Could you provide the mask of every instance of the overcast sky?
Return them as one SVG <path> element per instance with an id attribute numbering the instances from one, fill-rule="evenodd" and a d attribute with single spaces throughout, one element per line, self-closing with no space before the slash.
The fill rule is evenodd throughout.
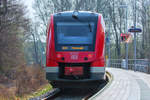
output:
<path id="1" fill-rule="evenodd" d="M 29 11 L 28 15 L 29 13 L 28 17 L 32 18 L 33 16 L 33 12 L 32 5 L 34 1 L 35 0 L 20 0 L 24 3 L 22 4 L 26 4 L 24 5 L 27 6 L 27 10 Z"/>

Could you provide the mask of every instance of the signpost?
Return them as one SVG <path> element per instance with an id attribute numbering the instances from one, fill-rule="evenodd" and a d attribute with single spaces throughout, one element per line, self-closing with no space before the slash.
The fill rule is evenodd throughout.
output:
<path id="1" fill-rule="evenodd" d="M 127 31 L 130 32 L 141 32 L 143 31 L 139 28 L 131 28 Z"/>
<path id="2" fill-rule="evenodd" d="M 121 36 L 121 41 L 127 43 L 128 43 L 132 42 L 132 38 L 130 37 L 132 37 L 131 34 L 121 33 L 120 38 Z"/>
<path id="3" fill-rule="evenodd" d="M 135 59 L 134 64 L 134 68 L 136 71 L 136 33 L 142 32 L 142 29 L 138 28 L 136 28 L 136 15 L 135 17 L 135 21 L 134 25 L 135 23 L 134 27 L 131 28 L 127 31 L 134 33 L 134 61 Z"/>
<path id="4" fill-rule="evenodd" d="M 126 56 L 125 58 L 126 60 L 125 59 L 126 64 L 125 65 L 126 69 L 128 69 L 128 43 L 132 41 L 131 38 L 131 34 L 126 33 L 122 33 L 120 34 L 121 40 L 124 44 L 125 43 L 126 52 Z"/>

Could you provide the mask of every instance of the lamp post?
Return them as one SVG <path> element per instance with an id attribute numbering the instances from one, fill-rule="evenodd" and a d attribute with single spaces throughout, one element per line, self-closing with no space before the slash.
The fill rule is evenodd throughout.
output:
<path id="1" fill-rule="evenodd" d="M 107 38 L 108 40 L 108 67 L 110 67 L 110 61 L 111 55 L 110 54 L 111 52 L 110 47 L 111 49 L 110 42 L 110 18 L 105 18 L 103 19 L 109 21 L 109 26 Z"/>
<path id="2" fill-rule="evenodd" d="M 128 6 L 126 5 L 118 5 L 120 6 L 116 6 L 114 7 L 126 8 L 126 13 L 125 11 L 126 15 L 126 27 L 125 25 L 126 30 L 125 28 L 126 34 L 128 31 Z M 126 67 L 128 70 L 128 43 L 126 43 Z M 110 57 L 111 59 L 110 52 L 111 54 L 110 47 L 110 41 L 108 44 L 109 49 L 108 47 L 108 66 L 110 66 Z M 108 34 L 109 32 L 108 37 L 109 42 L 110 40 L 110 24 L 109 25 L 109 30 Z M 110 22 L 110 18 L 104 18 L 104 19 L 109 21 Z"/>
<path id="3" fill-rule="evenodd" d="M 134 69 L 136 72 L 136 31 L 134 34 Z M 134 0 L 134 28 L 136 28 L 136 0 Z"/>
<path id="4" fill-rule="evenodd" d="M 125 13 L 126 17 L 126 21 L 125 32 L 128 33 L 128 6 L 126 5 L 120 5 L 116 7 L 125 8 L 126 8 L 126 13 L 125 11 L 126 15 Z M 125 60 L 126 58 L 126 67 L 128 70 L 128 43 L 125 43 L 126 53 Z"/>
<path id="5" fill-rule="evenodd" d="M 128 43 L 124 44 L 126 45 L 126 67 L 128 70 Z M 125 7 L 127 7 L 126 10 L 126 34 L 128 31 L 128 19 L 127 21 L 128 17 L 128 6 Z"/>

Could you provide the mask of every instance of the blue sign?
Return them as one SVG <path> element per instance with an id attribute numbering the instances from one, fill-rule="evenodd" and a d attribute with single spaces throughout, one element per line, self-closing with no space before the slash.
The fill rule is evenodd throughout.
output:
<path id="1" fill-rule="evenodd" d="M 106 37 L 106 44 L 108 45 L 110 42 L 110 38 Z"/>
<path id="2" fill-rule="evenodd" d="M 127 31 L 130 32 L 141 32 L 143 31 L 139 28 L 131 28 Z"/>

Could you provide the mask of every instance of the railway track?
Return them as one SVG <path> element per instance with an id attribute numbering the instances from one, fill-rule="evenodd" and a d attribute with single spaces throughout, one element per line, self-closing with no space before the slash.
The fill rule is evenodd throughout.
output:
<path id="1" fill-rule="evenodd" d="M 46 99 L 49 100 L 86 100 L 86 98 L 87 98 L 89 93 L 91 93 L 91 91 L 89 90 L 85 90 L 87 91 L 80 89 L 67 89 L 63 90 L 57 95 L 53 97 Z"/>
<path id="2" fill-rule="evenodd" d="M 96 93 L 104 91 L 105 88 L 108 87 L 112 80 L 112 77 L 110 73 L 106 72 L 107 75 L 105 76 L 107 76 L 106 81 L 105 81 L 101 83 L 100 84 L 97 89 L 67 89 L 61 90 L 50 96 L 46 96 L 48 97 L 42 100 L 88 100 L 89 98 L 93 98 L 96 94 Z"/>

